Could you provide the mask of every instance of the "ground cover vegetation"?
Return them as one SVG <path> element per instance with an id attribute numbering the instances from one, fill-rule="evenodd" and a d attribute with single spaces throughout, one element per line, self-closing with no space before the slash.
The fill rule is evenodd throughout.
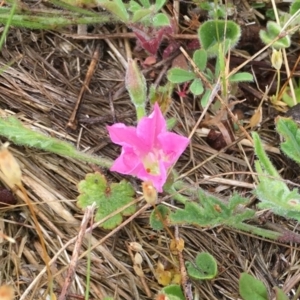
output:
<path id="1" fill-rule="evenodd" d="M 0 300 L 21 299 L 190 299 L 298 299 L 300 295 L 299 248 L 300 195 L 299 191 L 300 135 L 298 125 L 300 118 L 298 71 L 299 56 L 300 1 L 287 2 L 275 1 L 153 1 L 87 0 L 17 1 L 4 1 L 0 8 L 0 22 L 3 26 L 1 38 L 0 129 L 2 144 L 0 152 L 1 205 L 0 232 Z"/>

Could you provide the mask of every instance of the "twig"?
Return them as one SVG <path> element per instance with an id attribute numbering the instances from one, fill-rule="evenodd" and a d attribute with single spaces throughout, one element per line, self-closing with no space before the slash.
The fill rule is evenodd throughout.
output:
<path id="1" fill-rule="evenodd" d="M 86 209 L 85 213 L 82 220 L 79 233 L 77 237 L 76 244 L 75 242 L 74 248 L 67 275 L 60 295 L 58 299 L 59 300 L 65 300 L 68 291 L 71 283 L 72 283 L 75 273 L 81 246 L 86 230 L 86 228 L 90 219 L 92 218 L 95 207 L 95 205 L 92 205 Z"/>
<path id="2" fill-rule="evenodd" d="M 100 44 L 98 44 L 93 54 L 93 56 L 87 72 L 86 76 L 79 94 L 73 111 L 71 115 L 67 124 L 67 127 L 73 129 L 71 130 L 75 130 L 77 126 L 76 117 L 83 98 L 83 96 L 89 84 L 93 74 L 100 55 Z"/>

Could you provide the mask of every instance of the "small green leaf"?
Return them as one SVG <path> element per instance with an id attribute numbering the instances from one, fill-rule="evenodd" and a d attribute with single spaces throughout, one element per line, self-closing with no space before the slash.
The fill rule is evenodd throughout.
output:
<path id="1" fill-rule="evenodd" d="M 203 280 L 212 279 L 216 277 L 218 271 L 217 267 L 217 263 L 213 256 L 206 252 L 201 252 L 203 253 L 198 253 L 194 263 L 188 262 L 186 262 L 186 266 L 188 274 L 191 278 L 199 280 Z"/>
<path id="2" fill-rule="evenodd" d="M 159 205 L 155 207 L 150 216 L 150 220 L 149 221 L 151 226 L 153 230 L 160 230 L 164 229 L 164 223 L 163 223 L 168 217 L 170 213 L 170 209 L 164 205 Z"/>
<path id="3" fill-rule="evenodd" d="M 247 72 L 238 72 L 240 73 L 236 73 L 229 77 L 229 81 L 232 82 L 252 82 L 253 80 L 253 75 Z"/>
<path id="4" fill-rule="evenodd" d="M 272 21 L 268 21 L 266 31 L 265 30 L 261 30 L 259 34 L 261 39 L 264 42 L 262 43 L 268 44 L 272 42 L 280 33 L 281 31 L 281 27 L 276 22 Z M 288 35 L 287 35 L 273 43 L 272 47 L 274 47 L 276 49 L 284 48 L 288 48 L 290 46 L 291 42 L 290 36 Z"/>
<path id="5" fill-rule="evenodd" d="M 128 10 L 132 12 L 135 12 L 141 9 L 142 9 L 141 5 L 135 1 L 131 0 L 129 3 L 129 5 Z"/>
<path id="6" fill-rule="evenodd" d="M 173 68 L 168 71 L 167 77 L 170 82 L 180 84 L 178 83 L 183 83 L 191 80 L 195 78 L 196 76 L 193 72 L 184 70 L 180 68 Z"/>
<path id="7" fill-rule="evenodd" d="M 95 221 L 99 221 L 132 201 L 135 193 L 130 183 L 124 180 L 119 183 L 113 183 L 109 186 L 104 176 L 98 172 L 93 174 L 87 174 L 85 180 L 80 181 L 78 185 L 78 190 L 80 194 L 77 199 L 77 204 L 80 208 L 84 208 L 96 202 L 97 209 L 95 217 Z M 136 211 L 136 205 L 133 204 L 100 225 L 105 229 L 112 229 L 119 225 L 122 221 L 122 216 L 128 216 L 132 214 Z"/>
<path id="8" fill-rule="evenodd" d="M 210 20 L 203 23 L 198 30 L 198 34 L 201 46 L 208 51 L 209 56 L 217 56 L 218 54 L 219 44 L 224 44 L 226 50 L 230 47 L 231 48 L 235 46 L 239 40 L 241 34 L 241 30 L 239 25 L 232 21 L 218 20 Z"/>
<path id="9" fill-rule="evenodd" d="M 278 133 L 282 136 L 285 141 L 281 144 L 281 148 L 284 153 L 289 157 L 298 163 L 300 163 L 300 130 L 296 122 L 295 122 L 291 119 L 287 118 L 279 117 L 276 120 L 276 129 Z"/>
<path id="10" fill-rule="evenodd" d="M 211 90 L 207 89 L 206 89 L 204 94 L 201 98 L 201 106 L 204 108 L 207 106 L 209 99 L 211 95 Z"/>
<path id="11" fill-rule="evenodd" d="M 280 176 L 278 172 L 271 162 L 264 149 L 263 143 L 256 132 L 253 132 L 252 135 L 254 143 L 255 152 L 260 162 L 263 166 L 263 167 L 270 176 L 274 176 L 275 177 L 280 178 Z"/>
<path id="12" fill-rule="evenodd" d="M 268 295 L 267 290 L 263 283 L 252 276 L 246 273 L 242 273 L 239 282 L 239 292 L 241 296 L 244 300 L 268 300 Z"/>
<path id="13" fill-rule="evenodd" d="M 125 23 L 129 21 L 129 15 L 126 9 L 124 2 L 120 0 L 115 0 L 111 1 L 107 0 L 98 0 L 98 5 L 102 6 L 103 7 L 112 13 L 112 14 L 117 16 L 120 20 L 120 21 L 125 22 Z"/>
<path id="14" fill-rule="evenodd" d="M 165 4 L 166 0 L 156 0 L 155 5 L 156 11 L 159 11 Z"/>
<path id="15" fill-rule="evenodd" d="M 190 86 L 190 90 L 193 95 L 197 96 L 202 94 L 204 90 L 203 85 L 201 79 L 197 78 L 195 79 L 194 79 Z"/>
<path id="16" fill-rule="evenodd" d="M 149 0 L 139 0 L 144 8 L 150 8 L 151 4 L 150 4 Z"/>
<path id="17" fill-rule="evenodd" d="M 170 22 L 168 16 L 162 13 L 158 13 L 160 14 L 156 14 L 153 18 L 153 26 L 157 27 L 168 26 L 170 25 Z"/>
<path id="18" fill-rule="evenodd" d="M 276 300 L 289 300 L 289 297 L 284 294 L 283 290 L 277 287 L 274 288 L 276 295 Z"/>
<path id="19" fill-rule="evenodd" d="M 297 1 L 293 1 L 290 7 L 290 10 L 289 11 L 291 15 L 293 15 L 298 12 L 298 11 L 300 8 L 300 1 L 298 0 L 299 1 L 295 0 Z"/>
<path id="20" fill-rule="evenodd" d="M 132 18 L 132 22 L 137 22 L 150 15 L 152 11 L 151 9 L 140 9 L 136 11 L 135 11 Z"/>
<path id="21" fill-rule="evenodd" d="M 201 50 L 196 50 L 193 55 L 193 60 L 196 65 L 200 71 L 204 71 L 206 67 L 207 63 L 207 52 L 203 49 L 199 49 Z"/>
<path id="22" fill-rule="evenodd" d="M 171 285 L 164 287 L 161 291 L 162 294 L 167 296 L 169 300 L 185 300 L 185 298 L 181 288 L 179 285 Z"/>

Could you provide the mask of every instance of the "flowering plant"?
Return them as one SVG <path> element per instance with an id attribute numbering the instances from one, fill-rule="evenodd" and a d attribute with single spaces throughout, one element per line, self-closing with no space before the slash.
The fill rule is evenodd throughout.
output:
<path id="1" fill-rule="evenodd" d="M 144 181 L 151 181 L 158 192 L 162 192 L 163 185 L 166 182 L 168 169 L 176 162 L 188 145 L 189 139 L 174 133 L 167 131 L 166 121 L 157 103 L 156 103 L 153 111 L 148 117 L 144 117 L 139 120 L 137 127 L 127 126 L 122 123 L 118 123 L 107 127 L 112 142 L 123 147 L 120 155 L 115 161 L 111 169 L 122 174 L 133 175 Z"/>

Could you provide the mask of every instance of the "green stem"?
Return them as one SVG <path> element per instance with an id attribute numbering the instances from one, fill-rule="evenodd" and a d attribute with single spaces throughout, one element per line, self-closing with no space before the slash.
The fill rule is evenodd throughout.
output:
<path id="1" fill-rule="evenodd" d="M 276 99 L 275 97 L 276 101 L 280 100 L 278 98 L 280 87 L 280 70 L 277 70 L 277 84 L 276 95 Z"/>
<path id="2" fill-rule="evenodd" d="M 184 204 L 188 201 L 188 197 L 186 197 L 180 194 L 176 190 L 173 185 L 165 184 L 164 189 L 165 192 L 170 194 L 171 197 L 175 200 L 183 204 Z"/>
<path id="3" fill-rule="evenodd" d="M 135 107 L 137 115 L 137 121 L 139 121 L 142 117 L 146 116 L 146 112 L 145 107 L 141 105 L 139 106 L 136 105 Z"/>
<path id="4" fill-rule="evenodd" d="M 236 223 L 228 225 L 242 231 L 248 232 L 256 235 L 259 236 L 273 240 L 278 240 L 282 235 L 283 234 L 273 231 L 272 231 L 254 226 L 251 225 L 246 223 Z"/>
<path id="5" fill-rule="evenodd" d="M 14 15 L 16 9 L 17 3 L 17 1 L 14 1 L 12 8 L 11 6 L 10 14 L 8 16 L 7 22 L 5 23 L 5 27 L 0 39 L 0 51 L 2 48 L 3 44 L 5 40 L 10 26 L 12 22 L 12 19 Z"/>

